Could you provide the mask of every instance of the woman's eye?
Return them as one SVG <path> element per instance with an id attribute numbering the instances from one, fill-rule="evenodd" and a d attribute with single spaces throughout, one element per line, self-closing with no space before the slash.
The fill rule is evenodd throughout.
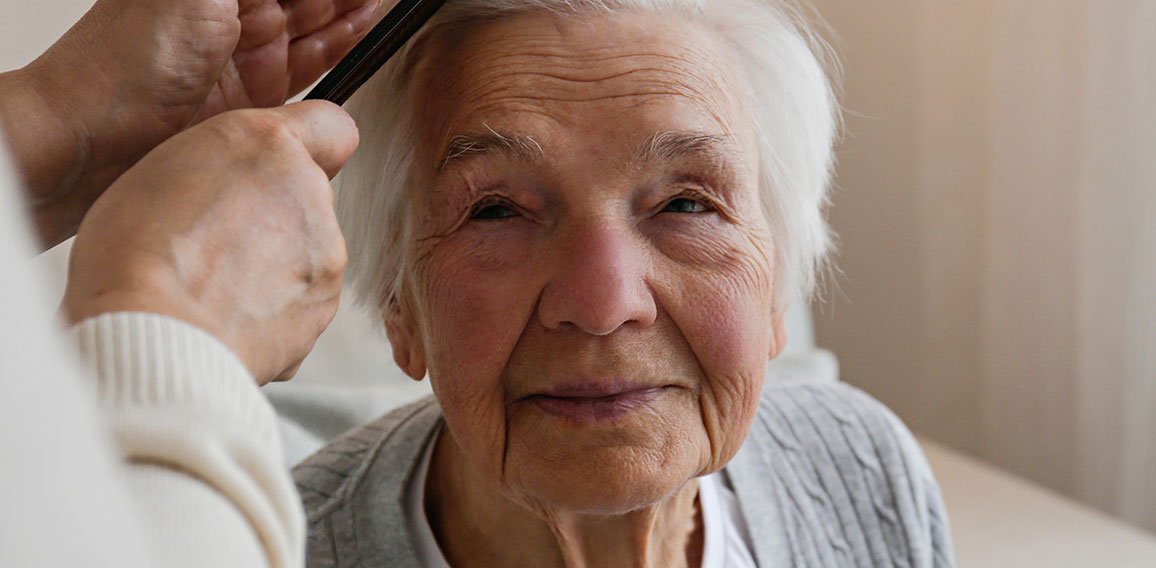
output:
<path id="1" fill-rule="evenodd" d="M 513 208 L 507 205 L 500 203 L 488 203 L 476 207 L 471 215 L 471 219 L 486 220 L 499 220 L 519 216 L 519 213 Z"/>
<path id="2" fill-rule="evenodd" d="M 675 198 L 668 202 L 662 210 L 662 212 L 679 213 L 700 213 L 708 210 L 705 205 L 691 198 Z"/>

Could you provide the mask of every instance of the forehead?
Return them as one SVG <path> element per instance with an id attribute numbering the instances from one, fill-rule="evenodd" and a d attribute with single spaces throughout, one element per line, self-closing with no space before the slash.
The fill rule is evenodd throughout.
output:
<path id="1" fill-rule="evenodd" d="M 676 14 L 634 13 L 574 15 L 531 13 L 447 31 L 434 38 L 423 60 L 417 65 L 412 100 L 421 128 L 419 134 L 418 162 L 426 166 L 435 165 L 456 136 L 496 131 L 526 134 L 548 149 L 575 150 L 561 147 L 581 139 L 634 147 L 642 140 L 667 131 L 700 133 L 744 140 L 750 138 L 745 103 L 749 90 L 738 72 L 730 51 L 714 31 Z"/>

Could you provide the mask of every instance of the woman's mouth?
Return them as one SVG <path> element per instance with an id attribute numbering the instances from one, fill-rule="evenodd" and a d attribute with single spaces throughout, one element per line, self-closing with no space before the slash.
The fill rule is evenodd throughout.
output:
<path id="1" fill-rule="evenodd" d="M 665 390 L 672 387 L 662 386 L 658 387 L 631 387 L 623 389 L 592 387 L 578 387 L 552 390 L 549 394 L 541 394 L 530 396 L 528 400 L 547 413 L 562 418 L 588 423 L 617 419 L 633 413 L 652 404 L 655 400 L 662 396 Z"/>

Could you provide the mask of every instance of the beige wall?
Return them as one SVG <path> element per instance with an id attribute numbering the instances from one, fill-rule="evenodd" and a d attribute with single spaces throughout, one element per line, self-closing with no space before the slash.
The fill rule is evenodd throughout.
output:
<path id="1" fill-rule="evenodd" d="M 0 72 L 23 66 L 45 50 L 57 38 L 61 35 L 93 4 L 93 0 L 39 0 L 31 2 L 18 0 L 0 0 Z"/>
<path id="2" fill-rule="evenodd" d="M 818 343 L 836 351 L 844 380 L 862 387 L 886 402 L 916 430 L 1156 531 L 1156 228 L 1156 39 L 1151 32 L 1156 6 L 1151 0 L 899 0 L 879 4 L 849 0 L 816 0 L 837 35 L 846 73 L 847 138 L 839 147 L 839 182 L 830 219 L 842 238 L 841 276 L 817 312 Z"/>
<path id="3" fill-rule="evenodd" d="M 845 67 L 846 138 L 838 150 L 838 185 L 829 219 L 841 238 L 840 275 L 816 310 L 818 342 L 837 351 L 844 379 L 869 391 L 895 408 L 918 431 L 973 453 L 980 448 L 978 405 L 980 365 L 978 328 L 981 272 L 977 256 L 982 236 L 977 228 L 983 217 L 983 190 L 987 185 L 987 91 L 992 78 L 983 63 L 989 46 L 983 35 L 991 1 L 903 0 L 882 3 L 845 0 L 819 0 L 816 5 L 838 35 L 836 45 Z"/>

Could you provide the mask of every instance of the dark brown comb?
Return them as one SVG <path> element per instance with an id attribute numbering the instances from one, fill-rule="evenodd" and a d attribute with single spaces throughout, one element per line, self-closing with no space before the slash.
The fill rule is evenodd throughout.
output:
<path id="1" fill-rule="evenodd" d="M 441 7 L 445 0 L 401 0 L 307 95 L 304 99 L 323 99 L 341 105 L 408 41 L 427 20 Z"/>

